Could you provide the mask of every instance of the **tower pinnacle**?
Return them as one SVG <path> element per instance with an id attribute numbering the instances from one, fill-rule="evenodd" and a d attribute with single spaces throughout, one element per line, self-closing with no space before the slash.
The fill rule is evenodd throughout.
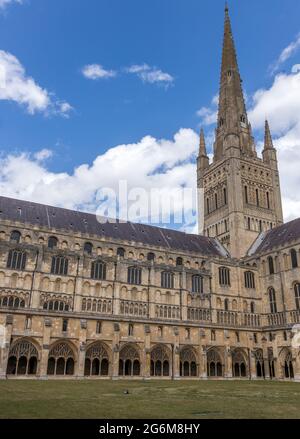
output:
<path id="1" fill-rule="evenodd" d="M 203 128 L 201 128 L 200 135 L 200 143 L 199 152 L 199 156 L 207 156 L 206 148 L 205 137 Z"/>
<path id="2" fill-rule="evenodd" d="M 265 131 L 264 146 L 264 150 L 274 149 L 273 142 L 271 134 L 269 124 L 267 119 L 265 122 Z"/>

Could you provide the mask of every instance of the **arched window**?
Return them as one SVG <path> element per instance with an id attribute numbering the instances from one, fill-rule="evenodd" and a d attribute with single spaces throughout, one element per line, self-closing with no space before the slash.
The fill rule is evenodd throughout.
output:
<path id="1" fill-rule="evenodd" d="M 84 376 L 108 376 L 109 372 L 109 357 L 106 346 L 102 342 L 97 342 L 88 348 L 86 352 L 85 363 L 85 367 Z"/>
<path id="2" fill-rule="evenodd" d="M 35 346 L 29 341 L 22 339 L 13 344 L 9 352 L 9 355 L 7 367 L 7 375 L 35 375 L 37 371 L 38 352 Z"/>
<path id="3" fill-rule="evenodd" d="M 74 355 L 73 351 L 68 344 L 64 342 L 60 342 L 50 349 L 49 354 L 48 364 L 48 368 L 47 375 L 74 375 Z"/>
<path id="4" fill-rule="evenodd" d="M 176 260 L 176 266 L 182 266 L 183 264 L 183 259 L 180 257 L 179 256 Z"/>
<path id="5" fill-rule="evenodd" d="M 240 351 L 234 351 L 232 355 L 232 362 L 233 376 L 238 378 L 247 376 L 247 369 L 245 355 Z"/>
<path id="6" fill-rule="evenodd" d="M 52 256 L 51 273 L 52 274 L 61 275 L 65 275 L 65 277 L 68 273 L 68 263 L 69 263 L 68 259 L 62 256 L 54 256 L 53 258 Z"/>
<path id="7" fill-rule="evenodd" d="M 298 262 L 297 253 L 295 249 L 292 249 L 290 253 L 291 255 L 291 265 L 293 269 L 296 268 L 298 268 Z"/>
<path id="8" fill-rule="evenodd" d="M 248 187 L 246 186 L 244 187 L 245 199 L 245 203 L 248 204 Z"/>
<path id="9" fill-rule="evenodd" d="M 25 270 L 26 264 L 27 256 L 26 252 L 24 252 L 17 250 L 10 250 L 8 255 L 7 264 L 7 268 L 18 270 Z"/>
<path id="10" fill-rule="evenodd" d="M 272 257 L 271 256 L 269 257 L 268 258 L 269 274 L 272 275 L 275 273 L 274 266 L 274 261 Z"/>
<path id="11" fill-rule="evenodd" d="M 270 209 L 270 199 L 269 192 L 266 193 L 267 201 L 267 208 Z"/>
<path id="12" fill-rule="evenodd" d="M 251 230 L 251 221 L 250 217 L 248 217 L 247 222 L 248 226 L 248 230 Z"/>
<path id="13" fill-rule="evenodd" d="M 215 208 L 217 211 L 218 207 L 218 195 L 219 194 L 215 193 Z"/>
<path id="14" fill-rule="evenodd" d="M 209 198 L 206 199 L 207 214 L 211 213 L 210 212 L 210 207 Z"/>
<path id="15" fill-rule="evenodd" d="M 51 236 L 48 240 L 48 248 L 53 249 L 57 247 L 58 243 L 58 239 L 55 237 Z"/>
<path id="16" fill-rule="evenodd" d="M 160 345 L 154 347 L 151 352 L 151 376 L 169 376 L 170 372 L 170 354 L 165 347 L 164 347 Z"/>
<path id="17" fill-rule="evenodd" d="M 207 354 L 207 375 L 210 377 L 222 377 L 223 375 L 223 370 L 222 361 L 219 352 L 215 349 L 210 349 Z"/>
<path id="18" fill-rule="evenodd" d="M 147 260 L 150 261 L 154 261 L 155 259 L 155 254 L 151 252 L 150 251 L 147 255 Z"/>
<path id="19" fill-rule="evenodd" d="M 202 294 L 203 292 L 203 277 L 199 275 L 195 275 L 193 276 L 192 277 L 192 292 L 194 293 L 198 293 Z"/>
<path id="20" fill-rule="evenodd" d="M 252 301 L 250 305 L 250 309 L 252 314 L 255 313 L 255 302 Z"/>
<path id="21" fill-rule="evenodd" d="M 219 270 L 219 284 L 222 286 L 230 286 L 230 270 L 226 267 L 220 267 Z"/>
<path id="22" fill-rule="evenodd" d="M 269 291 L 269 297 L 270 309 L 271 313 L 277 313 L 276 293 L 274 289 L 275 288 L 270 288 Z"/>
<path id="23" fill-rule="evenodd" d="M 141 283 L 142 272 L 141 268 L 137 267 L 129 267 L 128 270 L 128 283 L 131 284 L 140 285 Z"/>
<path id="24" fill-rule="evenodd" d="M 174 287 L 174 273 L 166 271 L 165 271 L 161 273 L 161 287 L 164 288 L 173 289 Z"/>
<path id="25" fill-rule="evenodd" d="M 20 232 L 15 230 L 16 231 L 12 231 L 10 235 L 10 241 L 16 243 L 20 243 L 21 235 L 21 233 Z"/>
<path id="26" fill-rule="evenodd" d="M 101 280 L 105 280 L 106 278 L 106 265 L 103 261 L 99 260 L 92 262 L 91 267 L 91 277 L 92 279 Z"/>
<path id="27" fill-rule="evenodd" d="M 260 190 L 256 189 L 256 204 L 259 208 L 260 203 L 259 202 L 259 191 Z"/>
<path id="28" fill-rule="evenodd" d="M 51 300 L 44 303 L 43 308 L 44 310 L 53 311 L 63 311 L 68 312 L 70 309 L 68 304 L 62 301 L 56 300 Z"/>
<path id="29" fill-rule="evenodd" d="M 224 205 L 227 205 L 227 189 L 225 188 L 224 187 L 223 192 Z"/>
<path id="30" fill-rule="evenodd" d="M 229 309 L 229 300 L 227 299 L 225 299 L 224 303 L 224 307 L 225 311 L 228 311 Z"/>
<path id="31" fill-rule="evenodd" d="M 15 296 L 5 296 L 1 298 L 0 299 L 0 307 L 19 308 L 25 308 L 25 300 Z"/>
<path id="32" fill-rule="evenodd" d="M 137 349 L 134 345 L 128 344 L 121 349 L 119 357 L 119 375 L 122 376 L 139 376 L 140 374 L 140 361 L 139 354 Z"/>
<path id="33" fill-rule="evenodd" d="M 196 356 L 193 349 L 189 347 L 185 347 L 181 350 L 180 355 L 180 376 L 185 377 L 196 377 L 197 375 L 197 361 Z"/>
<path id="34" fill-rule="evenodd" d="M 119 247 L 117 250 L 117 256 L 124 258 L 125 254 L 125 252 L 124 248 Z"/>
<path id="35" fill-rule="evenodd" d="M 300 283 L 296 283 L 294 287 L 295 295 L 296 309 L 299 310 L 300 310 Z"/>
<path id="36" fill-rule="evenodd" d="M 84 252 L 89 255 L 91 255 L 93 250 L 93 246 L 92 243 L 88 242 L 87 241 L 84 245 Z"/>
<path id="37" fill-rule="evenodd" d="M 244 272 L 244 274 L 245 288 L 250 289 L 255 289 L 255 276 L 253 272 L 247 271 L 248 272 Z"/>

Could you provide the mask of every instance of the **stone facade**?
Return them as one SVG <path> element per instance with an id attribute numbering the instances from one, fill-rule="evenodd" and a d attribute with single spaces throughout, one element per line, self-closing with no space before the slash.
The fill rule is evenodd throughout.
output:
<path id="1" fill-rule="evenodd" d="M 202 132 L 198 165 L 198 185 L 204 190 L 208 208 L 205 214 L 205 236 L 197 236 L 146 226 L 119 224 L 110 226 L 98 224 L 94 216 L 6 198 L 0 196 L 0 378 L 66 379 L 70 378 L 129 379 L 289 379 L 300 380 L 300 354 L 295 325 L 300 322 L 300 219 L 283 225 L 276 155 L 267 123 L 263 160 L 257 157 L 243 101 L 228 13 L 226 9 L 219 119 L 215 147 L 215 157 L 211 166 L 206 153 L 204 136 Z M 245 186 L 249 187 L 246 199 Z"/>

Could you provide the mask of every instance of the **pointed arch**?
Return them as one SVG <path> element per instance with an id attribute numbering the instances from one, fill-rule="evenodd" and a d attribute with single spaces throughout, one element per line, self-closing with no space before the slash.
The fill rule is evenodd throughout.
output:
<path id="1" fill-rule="evenodd" d="M 139 376 L 140 374 L 141 363 L 140 362 L 140 351 L 136 344 L 132 343 L 129 343 L 121 348 L 119 356 L 119 376 Z"/>
<path id="2" fill-rule="evenodd" d="M 111 363 L 111 353 L 109 349 L 105 343 L 101 342 L 96 342 L 91 344 L 87 347 L 85 359 L 85 365 L 84 376 L 108 376 Z"/>
<path id="3" fill-rule="evenodd" d="M 166 377 L 170 376 L 171 366 L 170 368 L 171 362 L 171 354 L 170 350 L 167 346 L 160 344 L 154 346 L 151 351 L 151 368 L 150 372 L 151 376 L 158 376 L 162 377 L 162 376 Z"/>
<path id="4" fill-rule="evenodd" d="M 39 349 L 35 343 L 30 339 L 22 338 L 15 341 L 12 345 L 9 352 L 7 368 L 7 375 L 36 375 L 37 371 L 39 356 Z"/>
<path id="5" fill-rule="evenodd" d="M 222 359 L 222 356 L 219 349 L 212 347 L 207 353 L 207 375 L 210 377 L 223 377 L 224 375 L 224 367 Z"/>
<path id="6" fill-rule="evenodd" d="M 183 377 L 196 377 L 198 374 L 197 360 L 197 356 L 195 351 L 193 347 L 189 346 L 185 346 L 181 349 L 180 354 L 180 375 Z"/>
<path id="7" fill-rule="evenodd" d="M 47 375 L 58 375 L 62 376 L 69 375 L 74 375 L 75 363 L 75 350 L 69 341 L 60 341 L 56 342 L 50 347 L 48 359 L 48 368 Z"/>

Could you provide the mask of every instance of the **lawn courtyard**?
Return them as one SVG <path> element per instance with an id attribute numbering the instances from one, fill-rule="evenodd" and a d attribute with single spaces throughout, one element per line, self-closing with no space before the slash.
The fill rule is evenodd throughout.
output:
<path id="1" fill-rule="evenodd" d="M 82 419 L 95 418 L 99 419 L 114 418 L 155 418 L 159 419 L 168 418 L 204 419 L 237 418 L 300 418 L 300 383 L 284 382 L 214 381 L 74 381 L 27 381 L 9 380 L 0 382 L 0 419 L 23 418 L 75 418 Z M 124 394 L 127 389 L 130 394 Z"/>

